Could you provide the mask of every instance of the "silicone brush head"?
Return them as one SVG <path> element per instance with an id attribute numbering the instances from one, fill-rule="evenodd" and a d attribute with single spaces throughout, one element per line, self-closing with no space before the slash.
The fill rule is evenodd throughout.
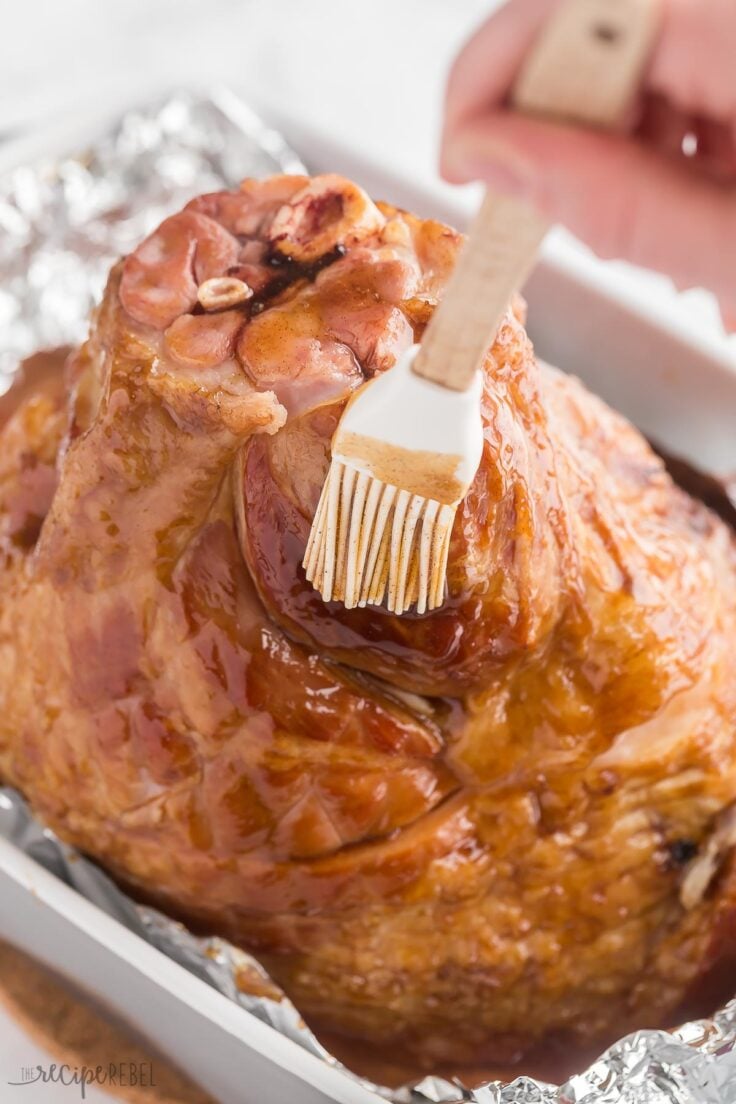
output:
<path id="1" fill-rule="evenodd" d="M 360 389 L 350 401 L 332 441 L 332 461 L 315 516 L 303 563 L 306 575 L 325 601 L 339 600 L 348 608 L 386 603 L 388 610 L 400 614 L 415 606 L 419 614 L 443 604 L 450 539 L 457 508 L 466 495 L 479 466 L 484 442 L 480 412 L 481 374 L 477 371 L 468 390 L 451 390 L 415 374 L 411 367 L 418 347 L 411 348 L 394 367 Z"/>

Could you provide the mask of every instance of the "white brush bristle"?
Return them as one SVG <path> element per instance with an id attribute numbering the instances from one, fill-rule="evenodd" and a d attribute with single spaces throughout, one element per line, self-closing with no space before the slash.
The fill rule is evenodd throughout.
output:
<path id="1" fill-rule="evenodd" d="M 349 465 L 333 459 L 317 508 L 303 562 L 307 579 L 321 595 L 324 601 L 339 600 L 349 609 L 385 603 L 389 611 L 401 615 L 415 605 L 419 614 L 438 608 L 443 603 L 450 538 L 457 507 L 442 504 L 383 483 Z"/>

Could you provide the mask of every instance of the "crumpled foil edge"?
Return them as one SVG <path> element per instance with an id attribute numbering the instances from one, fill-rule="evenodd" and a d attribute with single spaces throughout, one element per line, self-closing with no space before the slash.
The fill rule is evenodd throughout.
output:
<path id="1" fill-rule="evenodd" d="M 216 189 L 248 175 L 305 171 L 300 158 L 281 137 L 227 89 L 204 95 L 180 91 L 145 107 L 131 109 L 83 148 L 66 156 L 20 165 L 0 178 L 0 325 L 4 340 L 0 353 L 0 394 L 9 385 L 20 361 L 40 349 L 77 342 L 84 337 L 89 312 L 100 295 L 110 263 L 133 246 L 164 217 L 199 192 Z M 130 930 L 265 1023 L 391 1104 L 736 1104 L 736 998 L 710 1019 L 687 1023 L 674 1032 L 638 1031 L 618 1041 L 587 1069 L 558 1087 L 522 1075 L 510 1083 L 493 1082 L 474 1089 L 433 1076 L 392 1090 L 352 1074 L 323 1047 L 285 996 L 253 995 L 240 989 L 237 979 L 245 970 L 267 990 L 278 990 L 256 958 L 220 939 L 195 937 L 185 926 L 131 900 L 91 861 L 80 856 L 35 819 L 20 793 L 0 786 L 0 835 Z"/>

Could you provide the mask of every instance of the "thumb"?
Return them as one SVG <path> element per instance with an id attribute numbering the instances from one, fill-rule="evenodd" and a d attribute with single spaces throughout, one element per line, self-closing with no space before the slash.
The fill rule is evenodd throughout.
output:
<path id="1" fill-rule="evenodd" d="M 719 295 L 725 315 L 736 314 L 736 283 L 733 279 L 732 259 L 736 252 L 736 187 L 709 178 L 690 167 L 625 136 L 609 135 L 497 111 L 459 126 L 447 139 L 443 152 L 443 173 L 452 181 L 482 180 L 493 188 L 521 196 L 588 243 L 600 256 L 622 258 L 669 274 L 679 286 L 706 286 Z"/>

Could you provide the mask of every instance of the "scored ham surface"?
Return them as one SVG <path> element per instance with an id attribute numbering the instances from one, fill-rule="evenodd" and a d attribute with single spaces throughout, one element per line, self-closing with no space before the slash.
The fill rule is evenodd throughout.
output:
<path id="1" fill-rule="evenodd" d="M 7 402 L 0 440 L 0 776 L 23 792 L 46 823 L 101 863 L 131 891 L 193 924 L 258 952 L 311 1024 L 409 1054 L 418 1066 L 512 1061 L 551 1038 L 596 1043 L 631 1027 L 663 1025 L 714 976 L 736 980 L 736 834 L 728 811 L 736 796 L 736 543 L 724 523 L 676 487 L 640 435 L 574 380 L 535 360 L 518 302 L 507 315 L 485 362 L 484 459 L 452 533 L 446 605 L 424 617 L 322 604 L 300 567 L 335 428 L 348 395 L 420 337 L 453 266 L 462 238 L 447 227 L 377 203 L 340 176 L 272 178 L 193 200 L 114 268 L 87 341 L 59 374 Z"/>

